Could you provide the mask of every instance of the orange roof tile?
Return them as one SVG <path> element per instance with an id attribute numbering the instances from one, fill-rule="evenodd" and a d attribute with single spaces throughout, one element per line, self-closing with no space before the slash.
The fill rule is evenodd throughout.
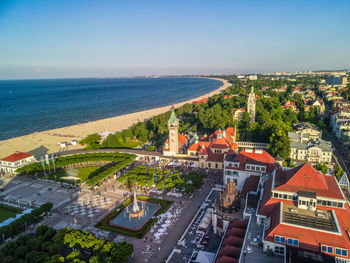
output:
<path id="1" fill-rule="evenodd" d="M 14 162 L 30 157 L 34 156 L 31 154 L 26 153 L 22 152 L 15 152 L 15 153 L 6 157 L 1 160 L 9 162 Z"/>

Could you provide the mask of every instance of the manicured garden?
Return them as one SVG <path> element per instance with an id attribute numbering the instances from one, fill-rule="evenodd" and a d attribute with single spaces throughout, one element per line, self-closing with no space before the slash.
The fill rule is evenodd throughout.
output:
<path id="1" fill-rule="evenodd" d="M 113 243 L 101 238 L 97 238 L 92 234 L 85 231 L 76 230 L 68 228 L 57 230 L 41 224 L 36 230 L 35 235 L 20 235 L 17 240 L 13 242 L 8 242 L 4 247 L 0 249 L 0 258 L 2 263 L 38 263 L 44 262 L 48 263 L 69 262 L 82 263 L 87 262 L 91 263 L 108 262 L 126 262 L 133 251 L 133 245 L 125 242 L 121 242 L 117 244 Z"/>
<path id="2" fill-rule="evenodd" d="M 137 166 L 137 167 L 123 175 L 118 178 L 117 180 L 125 185 L 130 187 L 136 183 L 142 188 L 156 188 L 160 190 L 164 190 L 164 189 L 168 191 L 176 187 L 180 191 L 184 191 L 187 193 L 192 193 L 196 188 L 200 188 L 203 184 L 203 180 L 207 175 L 204 173 L 191 171 L 181 174 L 179 170 L 175 170 L 171 171 L 168 169 L 157 168 L 142 166 Z"/>
<path id="3" fill-rule="evenodd" d="M 160 204 L 161 208 L 155 215 L 153 219 L 152 217 L 143 227 L 143 228 L 137 231 L 133 231 L 109 225 L 110 220 L 118 215 L 125 208 L 132 202 L 133 198 L 131 197 L 126 200 L 116 209 L 115 209 L 98 223 L 96 227 L 106 230 L 120 233 L 125 235 L 132 236 L 138 238 L 142 238 L 151 228 L 158 220 L 156 216 L 166 212 L 169 208 L 173 202 L 168 200 L 153 198 L 145 196 L 137 196 L 137 200 L 151 202 Z"/>
<path id="4" fill-rule="evenodd" d="M 79 154 L 70 156 L 55 158 L 54 163 L 49 162 L 49 164 L 44 163 L 43 166 L 40 162 L 31 164 L 18 169 L 17 172 L 29 175 L 36 175 L 38 174 L 44 178 L 70 183 L 83 182 L 91 186 L 97 184 L 104 179 L 110 176 L 114 173 L 122 169 L 133 162 L 136 156 L 132 154 L 120 153 L 86 153 L 84 154 Z M 69 168 L 79 169 L 78 180 L 70 178 L 65 179 L 64 177 L 69 177 L 66 170 Z"/>
<path id="5" fill-rule="evenodd" d="M 12 207 L 1 204 L 0 205 L 0 223 L 4 221 L 9 218 L 14 217 L 18 214 L 21 213 L 22 210 L 17 208 Z"/>

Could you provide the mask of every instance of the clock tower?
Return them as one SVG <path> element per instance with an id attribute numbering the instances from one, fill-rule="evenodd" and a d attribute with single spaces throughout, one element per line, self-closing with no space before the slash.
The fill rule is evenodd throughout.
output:
<path id="1" fill-rule="evenodd" d="M 171 115 L 168 121 L 169 139 L 169 155 L 174 156 L 178 153 L 179 149 L 178 133 L 179 125 L 179 121 L 176 116 L 174 107 L 172 107 L 171 111 Z"/>

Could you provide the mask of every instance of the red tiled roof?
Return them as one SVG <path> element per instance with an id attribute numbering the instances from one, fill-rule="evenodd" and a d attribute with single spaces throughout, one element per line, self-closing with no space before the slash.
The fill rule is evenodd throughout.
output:
<path id="1" fill-rule="evenodd" d="M 244 236 L 245 236 L 248 223 L 247 221 L 242 221 L 236 220 L 229 223 L 228 229 L 223 240 L 223 242 L 219 250 L 217 258 L 215 263 L 227 263 L 238 262 L 243 244 L 244 240 Z"/>
<path id="2" fill-rule="evenodd" d="M 296 193 L 300 190 L 314 192 L 319 196 L 329 197 L 330 198 L 343 199 L 343 196 L 337 184 L 336 180 L 334 176 L 327 176 L 313 168 L 309 163 L 306 163 L 300 167 L 295 168 L 284 173 L 280 171 L 278 172 L 283 179 L 278 178 L 275 182 L 276 186 L 275 189 L 279 191 L 283 191 Z"/>
<path id="3" fill-rule="evenodd" d="M 184 144 L 185 146 L 186 140 L 187 140 L 185 135 L 181 134 L 178 134 L 178 139 L 179 145 L 181 148 Z M 164 146 L 167 144 L 169 144 L 169 139 L 167 138 L 165 142 L 163 147 L 163 151 L 169 151 L 169 149 Z"/>
<path id="4" fill-rule="evenodd" d="M 212 143 L 210 146 L 210 148 L 226 149 L 229 148 L 230 145 L 228 141 L 224 138 L 216 138 Z"/>
<path id="5" fill-rule="evenodd" d="M 199 151 L 199 155 L 208 155 L 208 151 L 206 147 L 201 147 Z"/>
<path id="6" fill-rule="evenodd" d="M 186 141 L 186 136 L 182 134 L 179 134 L 178 136 L 178 140 L 180 145 L 185 145 Z"/>
<path id="7" fill-rule="evenodd" d="M 192 102 L 192 104 L 194 104 L 198 105 L 202 103 L 207 103 L 208 102 L 208 98 L 204 98 L 202 99 L 201 99 L 197 101 Z"/>
<path id="8" fill-rule="evenodd" d="M 31 154 L 26 153 L 22 152 L 15 152 L 15 153 L 6 157 L 1 160 L 9 162 L 14 162 L 30 157 L 34 156 Z"/>
<path id="9" fill-rule="evenodd" d="M 281 236 L 294 238 L 299 240 L 299 247 L 303 249 L 310 250 L 317 252 L 321 251 L 320 250 L 320 244 L 323 244 L 335 247 L 348 249 L 350 252 L 350 242 L 346 231 L 350 224 L 350 210 L 347 204 L 345 209 L 341 209 L 335 208 L 329 209 L 334 211 L 338 220 L 341 232 L 341 235 L 339 235 L 323 231 L 320 231 L 308 228 L 304 228 L 296 225 L 286 225 L 279 222 L 280 212 L 281 207 L 280 203 L 285 201 L 280 201 L 277 208 L 270 214 L 271 218 L 270 228 L 265 231 L 265 240 L 268 241 L 273 242 L 276 234 Z"/>
<path id="10" fill-rule="evenodd" d="M 274 242 L 274 235 L 278 235 L 298 239 L 300 248 L 317 252 L 320 252 L 320 244 L 323 244 L 335 247 L 348 249 L 350 252 L 350 241 L 347 232 L 350 228 L 350 206 L 346 203 L 343 210 L 342 208 L 328 207 L 317 205 L 317 209 L 327 210 L 331 210 L 335 213 L 341 233 L 340 235 L 338 234 L 295 225 L 285 224 L 280 220 L 281 203 L 291 205 L 295 205 L 292 200 L 284 200 L 273 198 L 271 190 L 273 179 L 272 177 L 264 183 L 264 189 L 263 196 L 260 202 L 258 214 L 263 215 L 267 217 L 271 217 L 270 226 L 265 232 L 265 241 Z M 339 199 L 344 200 L 339 188 L 333 176 L 326 176 L 315 169 L 307 163 L 303 165 L 287 171 L 277 170 L 275 177 L 275 190 L 293 192 L 301 191 L 299 190 L 314 192 L 319 196 Z"/>
<path id="11" fill-rule="evenodd" d="M 234 159 L 234 161 L 239 161 L 239 167 L 227 167 L 228 169 L 237 170 L 246 170 L 246 163 L 255 164 L 266 165 L 266 172 L 270 173 L 276 168 L 275 163 L 275 159 L 268 153 L 264 150 L 262 150 L 262 153 L 258 153 L 254 150 L 253 149 L 251 153 L 246 151 L 243 148 L 243 150 L 239 152 L 237 156 Z"/>

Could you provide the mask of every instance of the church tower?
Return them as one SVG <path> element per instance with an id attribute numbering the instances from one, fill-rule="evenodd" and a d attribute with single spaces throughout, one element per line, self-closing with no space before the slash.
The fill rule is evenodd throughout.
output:
<path id="1" fill-rule="evenodd" d="M 254 91 L 254 88 L 252 87 L 248 97 L 247 107 L 247 111 L 249 114 L 250 119 L 250 123 L 256 122 L 255 121 L 256 109 L 256 99 Z"/>
<path id="2" fill-rule="evenodd" d="M 169 139 L 169 155 L 174 156 L 178 153 L 179 149 L 178 133 L 179 125 L 179 121 L 176 116 L 174 107 L 172 107 L 171 111 L 171 115 L 168 121 Z"/>

